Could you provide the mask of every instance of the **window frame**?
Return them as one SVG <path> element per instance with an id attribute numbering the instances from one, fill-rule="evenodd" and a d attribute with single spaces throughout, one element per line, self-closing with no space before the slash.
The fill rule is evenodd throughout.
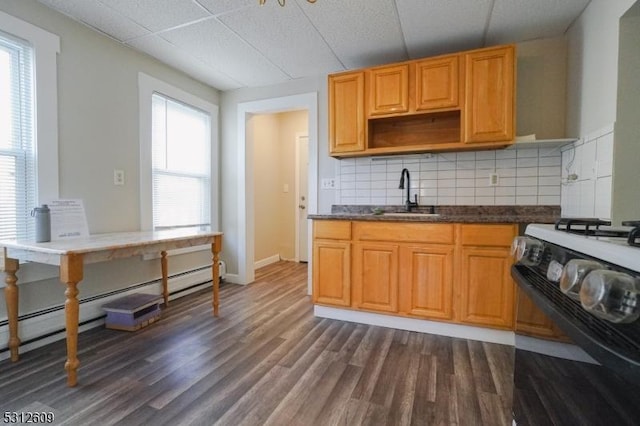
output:
<path id="1" fill-rule="evenodd" d="M 6 33 L 30 42 L 33 49 L 33 57 L 34 113 L 33 117 L 34 143 L 36 158 L 35 166 L 37 171 L 36 184 L 36 199 L 38 204 L 57 198 L 59 194 L 58 161 L 58 111 L 57 88 L 57 56 L 60 51 L 60 40 L 58 36 L 13 16 L 0 11 L 0 29 Z"/>
<path id="2" fill-rule="evenodd" d="M 210 149 L 211 172 L 210 179 L 211 191 L 210 195 L 211 229 L 214 231 L 219 229 L 219 175 L 218 106 L 161 80 L 140 72 L 138 76 L 139 93 L 140 169 L 140 219 L 141 231 L 153 231 L 152 178 L 152 94 L 157 93 L 206 112 L 210 115 L 211 144 Z M 171 252 L 174 254 L 199 250 L 203 248 L 183 249 Z"/>

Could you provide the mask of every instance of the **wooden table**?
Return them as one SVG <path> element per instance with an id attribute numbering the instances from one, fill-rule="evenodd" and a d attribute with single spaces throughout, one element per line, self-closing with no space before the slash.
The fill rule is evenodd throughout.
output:
<path id="1" fill-rule="evenodd" d="M 16 240 L 0 241 L 0 247 L 4 247 L 5 294 L 9 327 L 9 347 L 12 361 L 17 361 L 20 342 L 18 335 L 18 290 L 16 273 L 19 268 L 19 261 L 30 261 L 59 266 L 61 282 L 66 285 L 65 319 L 66 327 L 67 359 L 65 365 L 68 387 L 77 385 L 77 371 L 79 364 L 77 356 L 77 347 L 79 312 L 78 292 L 77 285 L 83 278 L 83 270 L 84 264 L 94 263 L 147 254 L 161 254 L 162 281 L 164 302 L 168 306 L 167 265 L 167 250 L 206 245 L 210 245 L 212 253 L 213 311 L 214 316 L 218 316 L 219 302 L 219 255 L 222 245 L 222 233 L 218 232 L 185 230 L 176 230 L 153 232 L 134 232 L 90 235 L 90 237 L 43 243 Z"/>

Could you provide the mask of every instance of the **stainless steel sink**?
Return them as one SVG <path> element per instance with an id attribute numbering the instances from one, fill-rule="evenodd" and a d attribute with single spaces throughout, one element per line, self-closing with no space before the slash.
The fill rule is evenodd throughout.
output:
<path id="1" fill-rule="evenodd" d="M 409 212 L 385 212 L 384 215 L 385 216 L 409 217 L 437 217 L 441 215 L 438 213 L 431 213 Z"/>

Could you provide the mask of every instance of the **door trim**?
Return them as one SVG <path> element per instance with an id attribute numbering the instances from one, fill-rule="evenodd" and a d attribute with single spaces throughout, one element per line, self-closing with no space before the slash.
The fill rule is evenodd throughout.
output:
<path id="1" fill-rule="evenodd" d="M 238 215 L 238 246 L 237 250 L 238 268 L 238 284 L 247 284 L 253 282 L 255 278 L 254 261 L 254 209 L 253 142 L 246 139 L 246 125 L 252 114 L 274 113 L 299 110 L 308 110 L 309 166 L 309 199 L 308 210 L 309 214 L 317 213 L 318 203 L 318 96 L 316 91 L 302 94 L 242 103 L 238 104 L 237 130 L 239 143 L 237 152 L 238 184 L 239 193 L 237 209 Z M 308 284 L 308 291 L 311 295 L 311 279 L 309 273 Z M 308 226 L 310 235 L 312 227 Z"/>

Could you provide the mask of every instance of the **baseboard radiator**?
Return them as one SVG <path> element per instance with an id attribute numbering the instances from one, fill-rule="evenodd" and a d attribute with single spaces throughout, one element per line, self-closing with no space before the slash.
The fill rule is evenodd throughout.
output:
<path id="1" fill-rule="evenodd" d="M 21 340 L 20 351 L 22 353 L 65 338 L 65 319 L 64 304 L 51 307 L 19 316 L 19 336 Z M 104 325 L 105 313 L 101 307 L 111 301 L 129 294 L 141 292 L 160 295 L 162 291 L 161 280 L 157 279 L 98 295 L 79 300 L 80 308 L 79 332 Z M 170 301 L 211 286 L 211 266 L 205 266 L 197 269 L 169 276 Z M 9 358 L 9 352 L 7 344 L 9 337 L 8 320 L 0 320 L 0 360 Z M 221 278 L 225 277 L 225 273 L 221 273 Z"/>

